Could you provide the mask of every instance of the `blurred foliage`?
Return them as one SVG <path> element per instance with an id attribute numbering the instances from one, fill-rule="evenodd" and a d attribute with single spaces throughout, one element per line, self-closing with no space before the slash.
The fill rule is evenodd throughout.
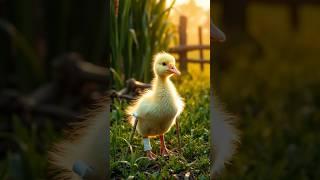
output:
<path id="1" fill-rule="evenodd" d="M 2 96 L 2 90 L 13 94 L 18 93 L 22 96 L 28 94 L 32 94 L 36 88 L 50 81 L 52 76 L 52 61 L 65 53 L 74 52 L 81 54 L 88 61 L 105 67 L 107 63 L 107 30 L 108 26 L 106 16 L 106 0 L 93 1 L 77 0 L 61 0 L 49 1 L 41 0 L 37 1 L 19 0 L 5 0 L 0 2 L 0 92 Z M 53 126 L 53 120 L 40 116 L 36 113 L 25 114 L 22 109 L 17 108 L 16 112 L 17 116 L 11 117 L 12 113 L 5 109 L 1 109 L 0 123 L 0 149 L 1 153 L 0 164 L 0 179 L 47 179 L 47 152 L 53 141 L 60 133 Z M 67 98 L 62 98 L 63 101 L 71 101 Z"/>
<path id="2" fill-rule="evenodd" d="M 183 177 L 185 173 L 190 172 L 190 174 L 198 179 L 209 179 L 209 172 L 210 168 L 209 161 L 209 104 L 209 81 L 208 76 L 196 74 L 198 76 L 185 76 L 177 82 L 177 88 L 181 95 L 186 100 L 186 108 L 178 119 L 180 123 L 180 130 L 182 145 L 182 152 L 171 156 L 167 159 L 161 156 L 155 161 L 150 161 L 144 157 L 145 155 L 143 150 L 142 137 L 136 133 L 132 143 L 128 142 L 132 127 L 130 125 L 124 117 L 124 110 L 127 105 L 126 101 L 118 101 L 113 104 L 112 117 L 110 135 L 110 153 L 112 177 L 124 178 L 151 179 L 169 179 L 175 175 Z M 174 126 L 165 136 L 166 143 L 169 149 L 173 150 L 177 149 L 177 137 Z M 153 150 L 156 154 L 160 155 L 159 148 L 159 140 L 156 138 L 151 140 Z M 128 148 L 132 148 L 131 152 Z"/>
<path id="3" fill-rule="evenodd" d="M 141 81 L 148 82 L 151 78 L 151 66 L 152 56 L 159 51 L 164 51 L 168 49 L 169 43 L 174 39 L 174 30 L 173 25 L 168 18 L 169 17 L 169 13 L 174 3 L 174 0 L 170 7 L 166 7 L 166 0 L 155 1 L 143 0 L 135 0 L 131 1 L 119 1 L 118 10 L 118 14 L 115 13 L 115 8 L 114 1 L 111 1 L 111 31 L 110 37 L 112 60 L 112 66 L 115 79 L 115 84 L 117 88 L 121 87 L 125 79 L 134 78 Z"/>
<path id="4" fill-rule="evenodd" d="M 301 6 L 299 12 L 301 23 L 300 30 L 296 31 L 290 29 L 287 9 L 283 6 L 273 6 L 253 4 L 248 7 L 248 22 L 250 34 L 263 46 L 263 53 L 259 56 L 252 56 L 254 49 L 250 43 L 244 41 L 238 44 L 228 41 L 224 44 L 219 45 L 221 49 L 217 50 L 222 57 L 226 57 L 230 60 L 228 69 L 222 72 L 218 69 L 224 59 L 218 59 L 216 68 L 219 72 L 215 79 L 217 93 L 229 111 L 238 117 L 239 128 L 242 132 L 241 143 L 232 163 L 226 169 L 221 179 L 255 179 L 320 179 L 320 134 L 319 130 L 320 106 L 320 75 L 319 46 L 320 38 L 317 34 L 320 27 L 318 19 L 320 14 L 319 7 Z"/>
<path id="5" fill-rule="evenodd" d="M 0 132 L 0 138 L 2 145 L 6 145 L 10 148 L 6 153 L 6 157 L 0 161 L 0 179 L 13 179 L 17 180 L 30 179 L 45 179 L 47 176 L 47 158 L 46 154 L 50 146 L 52 141 L 57 137 L 57 135 L 52 126 L 51 122 L 47 120 L 44 123 L 46 127 L 39 127 L 37 124 L 33 123 L 29 127 L 24 125 L 21 121 L 21 119 L 16 116 L 10 119 L 13 123 L 13 130 L 11 133 L 7 132 Z"/>
<path id="6" fill-rule="evenodd" d="M 9 87 L 18 88 L 24 91 L 30 91 L 46 80 L 50 78 L 51 61 L 58 56 L 71 51 L 77 52 L 84 56 L 86 60 L 102 65 L 106 65 L 106 40 L 107 36 L 106 9 L 106 1 L 102 0 L 91 2 L 80 0 L 37 1 L 37 3 L 21 0 L 7 1 L 1 2 L 0 27 L 0 73 L 1 77 L 8 77 L 0 79 L 0 88 Z"/>

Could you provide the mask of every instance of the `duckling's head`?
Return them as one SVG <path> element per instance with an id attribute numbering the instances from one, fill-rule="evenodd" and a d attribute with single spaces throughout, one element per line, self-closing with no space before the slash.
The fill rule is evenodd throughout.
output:
<path id="1" fill-rule="evenodd" d="M 179 75 L 181 74 L 179 70 L 176 67 L 175 62 L 175 58 L 171 55 L 167 53 L 163 52 L 159 53 L 154 56 L 153 69 L 154 72 L 156 76 L 161 77 L 169 77 L 173 75 Z"/>

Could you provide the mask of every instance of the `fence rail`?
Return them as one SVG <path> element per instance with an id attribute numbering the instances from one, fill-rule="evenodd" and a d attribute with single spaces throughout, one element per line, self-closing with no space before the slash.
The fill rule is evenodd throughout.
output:
<path id="1" fill-rule="evenodd" d="M 203 51 L 206 50 L 210 50 L 210 45 L 204 45 L 202 39 L 202 27 L 198 27 L 198 34 L 199 44 L 197 45 L 187 45 L 187 17 L 183 16 L 180 16 L 179 29 L 179 45 L 175 47 L 169 48 L 169 52 L 174 54 L 178 54 L 179 58 L 176 60 L 178 61 L 180 70 L 185 71 L 189 70 L 188 69 L 188 63 L 195 63 L 200 64 L 200 68 L 202 72 L 204 69 L 204 64 L 210 64 L 210 60 L 208 59 L 204 59 Z M 199 51 L 200 57 L 199 59 L 195 59 L 189 58 L 187 57 L 187 53 L 190 51 Z"/>

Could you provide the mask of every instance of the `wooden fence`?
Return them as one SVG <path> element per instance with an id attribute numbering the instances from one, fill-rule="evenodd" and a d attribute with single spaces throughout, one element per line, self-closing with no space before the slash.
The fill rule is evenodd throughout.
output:
<path id="1" fill-rule="evenodd" d="M 188 69 L 188 63 L 196 63 L 200 64 L 200 68 L 202 72 L 204 69 L 204 64 L 210 64 L 210 60 L 208 59 L 204 59 L 204 50 L 210 50 L 210 45 L 204 45 L 202 39 L 202 27 L 198 27 L 198 34 L 199 44 L 197 45 L 187 45 L 187 17 L 185 16 L 180 16 L 179 27 L 179 45 L 175 47 L 169 49 L 169 52 L 174 54 L 178 54 L 178 58 L 177 60 L 179 64 L 179 67 L 181 71 L 187 71 Z M 199 51 L 200 57 L 199 59 L 195 59 L 189 58 L 187 57 L 187 53 L 190 51 Z"/>

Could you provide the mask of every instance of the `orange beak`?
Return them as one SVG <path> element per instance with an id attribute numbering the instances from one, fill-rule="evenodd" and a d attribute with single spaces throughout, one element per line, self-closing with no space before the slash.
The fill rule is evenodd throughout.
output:
<path id="1" fill-rule="evenodd" d="M 168 71 L 176 75 L 180 75 L 181 73 L 174 65 L 170 65 L 167 67 L 169 67 Z"/>

